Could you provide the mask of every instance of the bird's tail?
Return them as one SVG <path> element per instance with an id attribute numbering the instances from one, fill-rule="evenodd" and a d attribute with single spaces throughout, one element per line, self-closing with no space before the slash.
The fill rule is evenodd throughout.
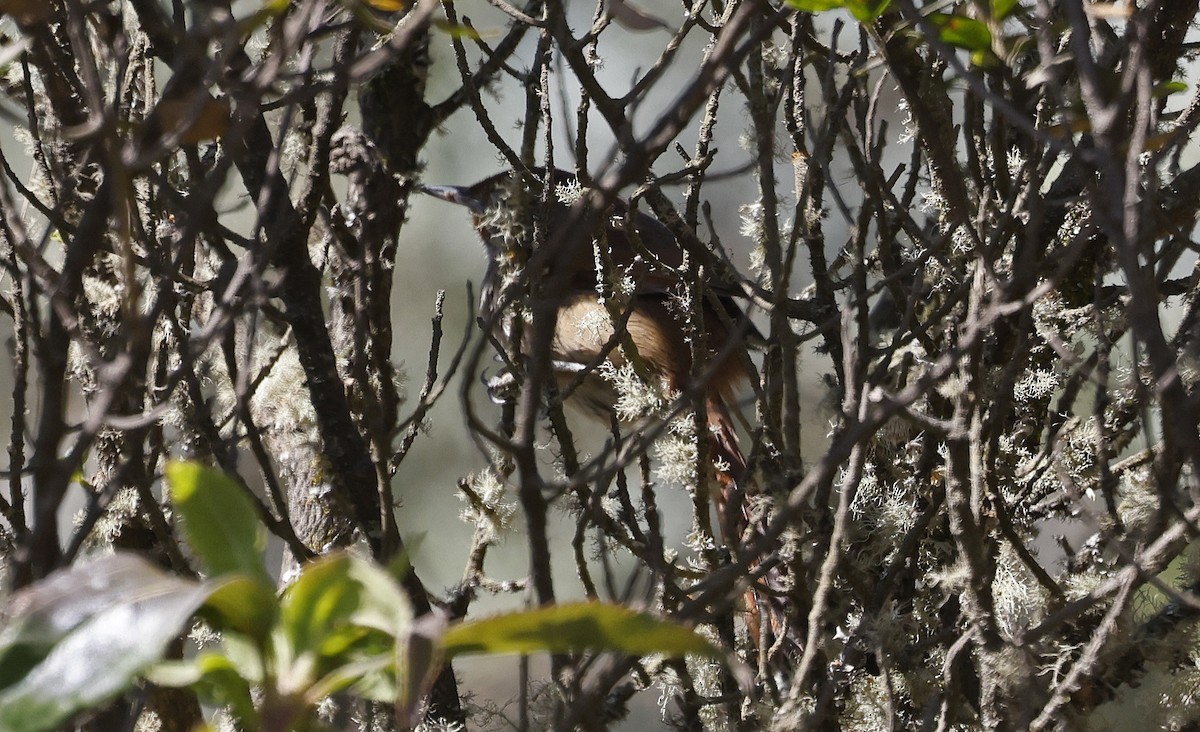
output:
<path id="1" fill-rule="evenodd" d="M 725 400 L 711 397 L 707 402 L 709 454 L 719 491 L 714 496 L 723 539 L 733 551 L 745 540 L 761 533 L 766 527 L 766 518 L 760 506 L 755 505 L 759 490 L 750 472 L 747 459 L 741 448 L 733 421 Z M 744 593 L 745 619 L 750 636 L 763 654 L 781 641 L 794 634 L 789 621 L 784 591 L 783 568 L 774 567 L 752 583 Z M 761 562 L 756 559 L 750 565 L 750 572 L 756 574 Z"/>

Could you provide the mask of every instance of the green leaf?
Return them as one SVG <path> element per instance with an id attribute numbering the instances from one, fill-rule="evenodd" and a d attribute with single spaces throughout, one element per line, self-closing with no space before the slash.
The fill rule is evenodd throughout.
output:
<path id="1" fill-rule="evenodd" d="M 992 36 L 986 25 L 980 21 L 957 15 L 937 13 L 928 17 L 940 29 L 939 36 L 942 41 L 951 45 L 971 51 L 985 51 L 990 50 L 992 42 Z"/>
<path id="2" fill-rule="evenodd" d="M 278 616 L 279 603 L 273 590 L 261 582 L 242 575 L 235 575 L 221 583 L 211 594 L 205 604 L 206 615 L 213 621 L 213 625 L 221 630 L 234 630 L 250 637 L 261 643 L 265 642 Z"/>
<path id="3" fill-rule="evenodd" d="M 255 507 L 236 483 L 224 474 L 194 462 L 173 461 L 166 466 L 166 474 L 175 508 L 181 518 L 184 532 L 190 545 L 212 575 L 243 574 L 270 587 L 272 583 L 263 566 L 262 551 L 265 544 L 265 531 L 259 522 Z"/>
<path id="4" fill-rule="evenodd" d="M 293 584 L 286 588 L 281 599 L 281 631 L 297 657 L 304 652 L 319 653 L 321 646 L 336 629 L 345 627 L 349 617 L 358 604 L 356 589 L 348 579 L 349 555 L 342 553 L 321 558 L 307 565 Z"/>
<path id="5" fill-rule="evenodd" d="M 1019 0 L 991 0 L 991 16 L 996 20 L 1002 20 L 1008 17 L 1019 4 Z"/>
<path id="6" fill-rule="evenodd" d="M 230 707 L 239 719 L 239 728 L 251 732 L 258 729 L 258 715 L 251 696 L 250 680 L 243 677 L 238 668 L 230 659 L 218 653 L 205 653 L 196 658 L 196 663 L 201 673 L 201 678 L 192 687 L 201 699 L 216 707 Z"/>
<path id="7" fill-rule="evenodd" d="M 787 4 L 801 11 L 813 13 L 822 12 L 834 9 L 843 8 L 846 4 L 846 0 L 787 0 Z"/>
<path id="8" fill-rule="evenodd" d="M 786 0 L 789 5 L 799 10 L 812 13 L 824 12 L 830 10 L 843 8 L 849 11 L 855 19 L 862 23 L 873 22 L 891 5 L 891 0 Z"/>
<path id="9" fill-rule="evenodd" d="M 1186 83 L 1179 81 L 1168 81 L 1157 84 L 1154 88 L 1153 93 L 1156 98 L 1163 98 L 1176 93 L 1187 91 L 1188 87 Z"/>
<path id="10" fill-rule="evenodd" d="M 361 587 L 359 606 L 351 619 L 355 624 L 383 631 L 394 637 L 405 637 L 409 632 L 413 616 L 408 596 L 399 585 L 397 578 L 375 564 L 351 554 L 347 575 Z M 407 571 L 407 563 L 403 563 L 403 571 Z"/>
<path id="11" fill-rule="evenodd" d="M 852 15 L 861 23 L 867 23 L 872 22 L 880 17 L 890 4 L 892 0 L 846 0 L 845 5 Z"/>
<path id="12" fill-rule="evenodd" d="M 977 50 L 970 53 L 970 59 L 973 66 L 981 68 L 994 68 L 998 63 L 998 59 L 996 55 L 989 50 Z"/>
<path id="13" fill-rule="evenodd" d="M 252 701 L 249 680 L 243 677 L 237 665 L 225 655 L 213 652 L 203 652 L 191 660 L 163 662 L 148 669 L 145 675 L 148 680 L 160 686 L 175 688 L 190 687 L 204 703 L 216 707 L 231 707 L 238 718 L 239 728 L 250 731 L 258 729 L 258 716 Z"/>
<path id="14" fill-rule="evenodd" d="M 431 21 L 431 25 L 438 30 L 454 38 L 465 38 L 475 40 L 480 40 L 482 36 L 477 29 L 462 24 L 452 23 L 443 19 L 435 19 Z"/>
<path id="15" fill-rule="evenodd" d="M 326 674 L 307 691 L 305 701 L 314 706 L 326 697 L 354 686 L 355 695 L 378 702 L 394 702 L 397 696 L 394 672 L 394 654 L 386 653 L 353 660 L 336 667 Z"/>
<path id="16" fill-rule="evenodd" d="M 280 605 L 280 619 L 274 639 L 280 678 L 293 690 L 302 691 L 307 704 L 317 704 L 324 696 L 349 688 L 359 695 L 376 700 L 394 702 L 401 696 L 397 684 L 397 661 L 401 656 L 398 649 L 407 644 L 413 621 L 409 599 L 393 576 L 377 565 L 349 553 L 339 553 L 322 558 L 306 566 L 294 583 L 285 590 Z"/>
<path id="17" fill-rule="evenodd" d="M 365 560 L 345 553 L 339 553 L 325 557 L 306 566 L 297 580 L 285 590 L 281 605 L 281 622 L 285 636 L 297 653 L 312 652 L 328 657 L 343 653 L 352 646 L 362 647 L 364 643 L 378 643 L 378 632 L 390 638 L 406 637 L 412 620 L 412 611 L 407 597 L 391 575 Z"/>
<path id="18" fill-rule="evenodd" d="M 272 659 L 265 658 L 263 648 L 246 637 L 236 633 L 224 633 L 221 639 L 221 648 L 225 656 L 234 667 L 239 676 L 252 684 L 262 683 L 266 676 L 265 663 L 269 663 Z"/>
<path id="19" fill-rule="evenodd" d="M 619 606 L 596 603 L 575 603 L 512 613 L 464 623 L 451 627 L 444 636 L 446 658 L 469 654 L 528 654 L 541 651 L 556 653 L 584 651 L 614 651 L 635 655 L 659 653 L 677 657 L 688 653 L 714 657 L 719 655 L 711 644 L 692 630 L 656 616 Z"/>
<path id="20" fill-rule="evenodd" d="M 179 635 L 185 623 L 203 603 L 210 590 L 207 585 L 169 575 L 143 559 L 129 554 L 115 554 L 56 573 L 20 593 L 10 602 L 10 621 L 0 636 L 0 663 L 7 678 L 18 672 L 20 679 L 0 690 L 0 732 L 37 732 L 54 729 L 79 710 L 96 706 L 130 687 L 137 674 L 161 658 L 168 644 Z"/>

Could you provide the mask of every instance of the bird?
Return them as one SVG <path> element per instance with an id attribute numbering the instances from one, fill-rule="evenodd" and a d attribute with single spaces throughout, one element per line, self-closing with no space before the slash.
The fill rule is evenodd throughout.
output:
<path id="1" fill-rule="evenodd" d="M 702 393 L 706 414 L 709 463 L 719 490 L 713 492 L 723 541 L 732 550 L 751 526 L 749 499 L 754 491 L 747 458 L 740 445 L 734 418 L 737 395 L 757 377 L 749 354 L 751 344 L 763 339 L 736 299 L 744 294 L 739 281 L 715 268 L 706 268 L 699 304 L 692 307 L 701 325 L 701 364 L 693 364 L 693 346 L 680 296 L 685 290 L 684 268 L 689 258 L 705 254 L 689 251 L 664 223 L 617 197 L 602 211 L 588 211 L 581 181 L 575 174 L 559 169 L 532 168 L 526 173 L 508 169 L 469 186 L 420 186 L 424 193 L 467 208 L 488 254 L 488 268 L 481 285 L 479 321 L 492 327 L 500 343 L 510 349 L 514 335 L 506 311 L 516 307 L 510 286 L 522 277 L 554 279 L 554 291 L 540 293 L 555 303 L 555 325 L 548 360 L 560 392 L 569 391 L 568 402 L 609 426 L 618 415 L 620 398 L 610 376 L 617 368 L 641 366 L 640 375 L 673 394 Z M 514 384 L 506 373 L 488 382 L 494 392 Z M 588 231 L 591 241 L 565 241 L 561 232 Z M 572 227 L 580 215 L 594 223 L 593 227 Z M 534 259 L 546 266 L 537 272 L 524 269 Z M 535 239 L 554 251 L 533 252 Z M 757 635 L 758 615 L 752 611 L 752 634 Z M 530 232 L 530 224 L 543 227 L 539 237 Z"/>
<path id="2" fill-rule="evenodd" d="M 687 331 L 686 314 L 678 304 L 684 287 L 685 248 L 666 225 L 641 210 L 630 215 L 629 203 L 619 198 L 600 214 L 592 242 L 554 253 L 544 258 L 562 271 L 560 291 L 545 294 L 557 300 L 556 322 L 549 361 L 560 389 L 574 386 L 569 400 L 590 416 L 610 425 L 619 397 L 597 362 L 619 368 L 638 360 L 650 377 L 670 393 L 684 394 L 693 386 L 694 374 L 704 373 L 703 389 L 714 461 L 727 466 L 723 477 L 733 483 L 744 479 L 748 464 L 738 442 L 733 416 L 736 396 L 754 377 L 747 344 L 761 337 L 736 299 L 743 291 L 731 277 L 708 275 L 703 288 L 714 297 L 702 297 L 699 311 L 707 362 L 693 369 L 693 351 Z M 422 192 L 468 208 L 488 254 L 488 267 L 481 286 L 479 313 L 482 322 L 493 324 L 502 344 L 511 341 L 504 311 L 510 304 L 504 280 L 512 274 L 513 262 L 529 261 L 533 237 L 524 228 L 514 202 L 523 199 L 535 215 L 546 185 L 554 186 L 544 218 L 545 241 L 555 244 L 554 232 L 570 224 L 572 204 L 582 189 L 577 175 L 560 169 L 533 168 L 527 176 L 508 169 L 469 186 L 422 186 Z M 625 318 L 623 336 L 627 334 L 637 357 L 632 360 L 619 343 L 613 346 L 612 298 L 604 297 L 605 282 L 618 277 L 628 302 L 614 307 Z"/>

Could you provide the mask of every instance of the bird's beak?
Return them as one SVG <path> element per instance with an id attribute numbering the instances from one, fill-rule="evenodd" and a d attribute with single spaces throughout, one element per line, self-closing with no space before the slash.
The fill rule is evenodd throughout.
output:
<path id="1" fill-rule="evenodd" d="M 418 188 L 424 193 L 446 201 L 467 207 L 473 214 L 482 215 L 486 209 L 485 204 L 473 196 L 469 188 L 457 186 L 422 186 Z"/>

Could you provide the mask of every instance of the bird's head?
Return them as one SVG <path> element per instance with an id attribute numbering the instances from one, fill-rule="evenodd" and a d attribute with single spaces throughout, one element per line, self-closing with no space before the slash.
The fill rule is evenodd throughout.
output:
<path id="1" fill-rule="evenodd" d="M 556 189 L 551 192 L 550 203 L 552 208 L 564 207 L 571 202 L 571 193 L 581 191 L 576 175 L 557 168 L 548 175 L 546 168 L 531 168 L 528 173 L 522 174 L 513 170 L 503 171 L 469 186 L 421 186 L 419 190 L 428 195 L 465 207 L 472 213 L 475 227 L 487 244 L 504 248 L 496 237 L 507 238 L 509 247 L 514 243 L 511 228 L 523 229 L 522 219 L 526 219 L 542 196 L 545 184 L 552 184 Z"/>

